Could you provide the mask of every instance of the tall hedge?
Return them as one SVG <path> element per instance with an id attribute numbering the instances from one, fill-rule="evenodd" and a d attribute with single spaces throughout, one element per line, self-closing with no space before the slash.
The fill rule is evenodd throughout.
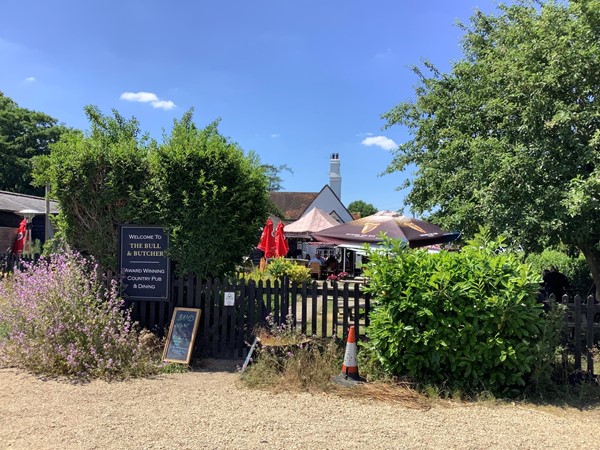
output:
<path id="1" fill-rule="evenodd" d="M 86 133 L 76 131 L 66 134 L 53 146 L 49 157 L 38 162 L 37 182 L 50 182 L 53 196 L 59 201 L 60 209 L 57 225 L 59 238 L 82 253 L 94 255 L 104 267 L 114 269 L 116 265 L 118 226 L 123 223 L 164 226 L 170 236 L 170 255 L 179 273 L 192 272 L 202 277 L 221 276 L 235 267 L 256 243 L 270 205 L 267 190 L 268 180 L 258 158 L 252 153 L 246 154 L 237 144 L 219 134 L 217 121 L 201 130 L 193 124 L 191 110 L 175 123 L 170 134 L 165 133 L 164 142 L 158 143 L 142 134 L 136 119 L 125 119 L 116 111 L 109 117 L 92 107 L 85 109 L 92 128 Z"/>
<path id="2" fill-rule="evenodd" d="M 387 241 L 386 252 L 370 252 L 370 261 L 365 272 L 371 281 L 369 289 L 377 305 L 371 315 L 371 323 L 366 332 L 368 339 L 367 347 L 387 373 L 400 376 L 408 376 L 419 382 L 449 385 L 456 388 L 472 391 L 486 390 L 501 395 L 522 389 L 529 374 L 540 358 L 538 346 L 542 337 L 544 315 L 535 298 L 537 275 L 515 255 L 508 253 L 494 254 L 500 243 L 480 235 L 458 252 L 428 253 L 422 250 L 409 250 L 397 242 Z"/>
<path id="3" fill-rule="evenodd" d="M 170 254 L 177 264 L 176 268 L 179 273 L 193 272 L 200 276 L 211 277 L 219 276 L 234 269 L 236 263 L 241 262 L 242 256 L 248 255 L 257 241 L 258 231 L 264 224 L 270 204 L 267 191 L 267 179 L 257 157 L 253 154 L 246 155 L 238 145 L 219 133 L 216 122 L 203 129 L 196 128 L 192 121 L 192 114 L 188 111 L 180 121 L 176 121 L 171 133 L 150 157 L 151 171 L 152 176 L 147 187 L 147 220 L 164 226 L 170 233 Z"/>
<path id="4" fill-rule="evenodd" d="M 143 208 L 139 190 L 147 183 L 149 168 L 147 156 L 154 143 L 142 137 L 138 122 L 134 119 L 126 119 L 115 111 L 113 117 L 104 115 L 95 107 L 87 106 L 85 111 L 90 123 L 90 130 L 86 133 L 76 130 L 72 130 L 62 135 L 59 141 L 51 145 L 50 156 L 38 160 L 36 179 L 40 182 L 50 182 L 52 195 L 60 203 L 60 213 L 56 219 L 57 238 L 84 254 L 91 254 L 104 266 L 112 269 L 116 268 L 118 226 L 122 223 L 133 222 Z"/>

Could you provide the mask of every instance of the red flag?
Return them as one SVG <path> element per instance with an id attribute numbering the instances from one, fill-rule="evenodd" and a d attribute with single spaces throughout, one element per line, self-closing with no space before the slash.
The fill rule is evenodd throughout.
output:
<path id="1" fill-rule="evenodd" d="M 284 233 L 284 226 L 282 222 L 279 222 L 276 230 L 275 239 L 275 257 L 285 257 L 289 249 L 289 245 Z"/>
<path id="2" fill-rule="evenodd" d="M 23 219 L 20 224 L 17 235 L 16 239 L 13 246 L 13 252 L 16 254 L 22 253 L 24 248 L 25 239 L 27 227 L 27 220 Z"/>
<path id="3" fill-rule="evenodd" d="M 275 254 L 275 240 L 273 234 L 273 222 L 269 217 L 264 228 L 257 248 L 263 251 L 265 258 L 272 258 Z"/>

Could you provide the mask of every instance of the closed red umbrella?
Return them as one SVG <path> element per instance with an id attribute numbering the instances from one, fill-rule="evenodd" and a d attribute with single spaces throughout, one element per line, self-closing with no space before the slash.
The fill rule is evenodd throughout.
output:
<path id="1" fill-rule="evenodd" d="M 279 222 L 276 230 L 275 239 L 275 257 L 282 257 L 286 255 L 289 249 L 289 245 L 284 233 L 284 226 L 282 222 Z"/>
<path id="2" fill-rule="evenodd" d="M 17 237 L 14 243 L 13 250 L 14 254 L 19 254 L 23 252 L 25 239 L 27 230 L 27 220 L 23 219 L 20 224 L 18 231 Z"/>
<path id="3" fill-rule="evenodd" d="M 275 254 L 275 239 L 273 233 L 273 222 L 269 217 L 264 228 L 257 248 L 263 251 L 265 258 L 272 258 Z"/>

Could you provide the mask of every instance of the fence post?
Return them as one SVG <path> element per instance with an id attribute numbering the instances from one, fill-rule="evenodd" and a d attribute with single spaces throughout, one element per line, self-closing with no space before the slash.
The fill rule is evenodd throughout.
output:
<path id="1" fill-rule="evenodd" d="M 339 303 L 338 305 L 339 299 L 339 293 L 338 284 L 334 282 L 333 287 L 333 297 L 332 320 L 332 335 L 337 337 L 338 333 L 338 325 Z"/>
<path id="2" fill-rule="evenodd" d="M 291 311 L 292 323 L 290 324 L 293 329 L 296 329 L 297 323 L 297 302 L 298 288 L 298 284 L 297 280 L 292 282 L 291 295 Z"/>
<path id="3" fill-rule="evenodd" d="M 581 370 L 581 359 L 582 355 L 581 336 L 581 327 L 582 321 L 581 317 L 582 313 L 582 306 L 581 297 L 578 295 L 576 295 L 574 301 L 574 331 L 573 335 L 575 351 L 575 370 Z"/>
<path id="4" fill-rule="evenodd" d="M 288 316 L 289 312 L 289 301 L 288 297 L 289 291 L 289 278 L 285 275 L 281 280 L 282 285 L 281 288 L 281 323 L 285 323 L 287 325 Z"/>
<path id="5" fill-rule="evenodd" d="M 328 318 L 328 307 L 329 289 L 329 285 L 326 281 L 323 285 L 321 315 L 322 319 L 321 330 L 321 335 L 323 338 L 327 337 L 327 332 L 328 326 L 327 322 Z M 332 281 L 332 285 L 336 285 L 336 281 Z"/>
<path id="6" fill-rule="evenodd" d="M 591 295 L 587 297 L 586 306 L 586 343 L 587 365 L 587 373 L 589 374 L 590 378 L 594 376 L 594 372 L 593 349 L 594 343 L 593 339 L 594 335 L 594 296 Z"/>

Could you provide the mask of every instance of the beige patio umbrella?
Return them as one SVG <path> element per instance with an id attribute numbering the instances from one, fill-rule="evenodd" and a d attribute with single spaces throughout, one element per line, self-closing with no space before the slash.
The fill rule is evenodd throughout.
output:
<path id="1" fill-rule="evenodd" d="M 284 229 L 285 235 L 289 238 L 300 238 L 311 239 L 311 233 L 315 233 L 340 224 L 334 219 L 334 218 L 321 209 L 315 207 L 306 214 L 296 221 L 285 226 Z"/>

